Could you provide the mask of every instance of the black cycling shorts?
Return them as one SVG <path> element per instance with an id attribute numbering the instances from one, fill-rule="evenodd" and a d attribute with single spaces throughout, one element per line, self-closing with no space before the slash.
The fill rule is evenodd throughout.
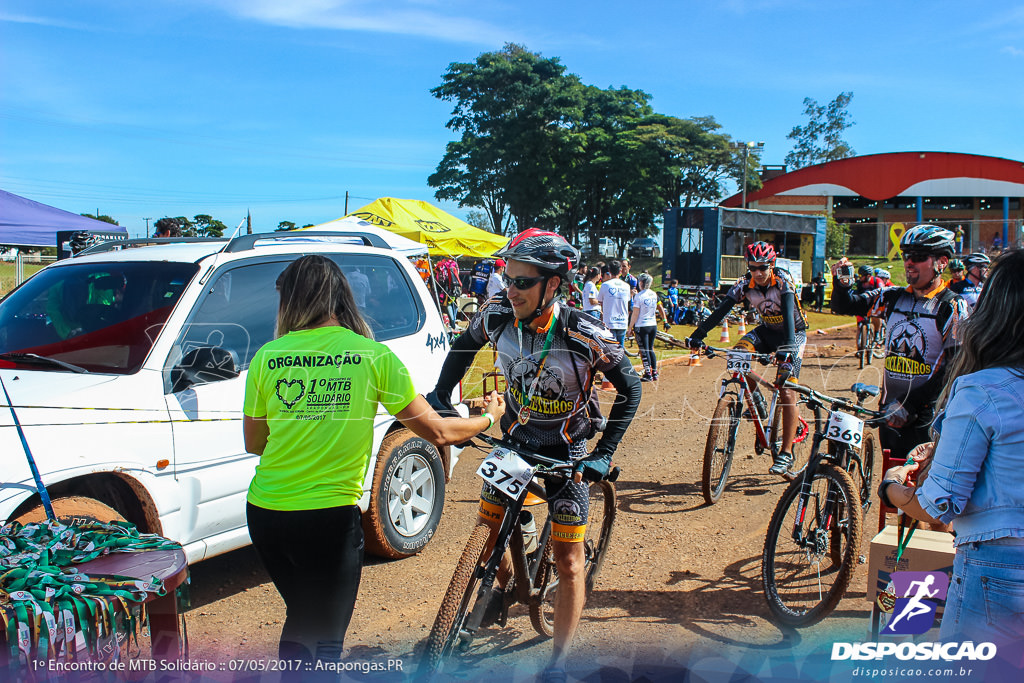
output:
<path id="1" fill-rule="evenodd" d="M 775 353 L 784 342 L 784 332 L 773 330 L 762 324 L 747 332 L 737 343 L 735 348 L 761 354 Z M 802 363 L 802 357 L 806 344 L 806 331 L 796 331 L 795 340 L 798 350 L 794 355 L 792 377 L 798 379 Z"/>

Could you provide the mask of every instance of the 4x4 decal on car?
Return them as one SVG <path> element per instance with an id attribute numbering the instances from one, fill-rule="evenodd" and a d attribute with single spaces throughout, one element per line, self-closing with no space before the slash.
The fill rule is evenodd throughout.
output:
<path id="1" fill-rule="evenodd" d="M 444 334 L 440 334 L 435 336 L 428 333 L 426 343 L 427 348 L 432 352 L 437 348 L 445 349 L 446 343 Z"/>

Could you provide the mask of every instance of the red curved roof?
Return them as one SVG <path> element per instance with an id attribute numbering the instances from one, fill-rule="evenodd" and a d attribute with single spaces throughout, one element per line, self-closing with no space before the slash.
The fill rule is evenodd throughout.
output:
<path id="1" fill-rule="evenodd" d="M 853 157 L 806 167 L 769 179 L 759 191 L 747 193 L 747 203 L 786 192 L 799 195 L 799 188 L 824 184 L 842 186 L 865 198 L 878 201 L 901 195 L 907 188 L 924 181 L 947 178 L 971 178 L 1024 184 L 1024 162 L 1002 158 L 968 154 L 941 152 L 898 152 Z M 738 192 L 722 202 L 723 206 L 740 206 L 742 199 Z"/>

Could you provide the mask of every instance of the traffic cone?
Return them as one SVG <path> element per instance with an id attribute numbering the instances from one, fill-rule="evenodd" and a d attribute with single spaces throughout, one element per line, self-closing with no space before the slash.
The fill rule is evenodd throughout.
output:
<path id="1" fill-rule="evenodd" d="M 694 351 L 691 351 L 688 366 L 691 367 L 698 367 L 702 365 L 700 361 L 700 354 Z"/>
<path id="2" fill-rule="evenodd" d="M 739 321 L 738 332 L 738 336 L 742 338 L 746 334 L 745 323 L 745 316 L 740 316 Z"/>
<path id="3" fill-rule="evenodd" d="M 728 325 L 728 321 L 723 321 L 721 335 L 718 343 L 730 343 L 730 338 Z"/>

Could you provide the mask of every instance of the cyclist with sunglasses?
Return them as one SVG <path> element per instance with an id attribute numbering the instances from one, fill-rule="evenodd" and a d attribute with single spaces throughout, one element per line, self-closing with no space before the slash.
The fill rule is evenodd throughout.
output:
<path id="1" fill-rule="evenodd" d="M 499 256 L 507 261 L 506 290 L 488 300 L 454 344 L 443 365 L 436 388 L 427 398 L 433 405 L 451 410 L 450 395 L 474 362 L 475 355 L 488 341 L 494 345 L 506 382 L 506 412 L 499 423 L 504 438 L 522 444 L 524 449 L 561 460 L 578 462 L 572 479 L 548 492 L 549 512 L 552 516 L 552 542 L 559 582 L 554 605 L 554 650 L 543 680 L 565 681 L 564 660 L 580 619 L 585 599 L 584 555 L 583 542 L 589 507 L 589 481 L 599 481 L 610 471 L 611 459 L 641 400 L 641 381 L 613 336 L 597 319 L 561 302 L 559 292 L 579 260 L 579 252 L 557 234 L 530 228 L 513 238 Z M 605 427 L 592 388 L 595 372 L 601 372 L 618 392 Z M 500 524 L 504 499 L 485 485 L 481 498 L 481 522 Z M 602 427 L 604 432 L 591 452 L 587 453 L 587 441 Z"/>
<path id="2" fill-rule="evenodd" d="M 751 330 L 740 339 L 735 348 L 763 354 L 775 352 L 778 363 L 793 363 L 792 377 L 798 378 L 802 361 L 802 354 L 806 341 L 806 320 L 799 304 L 793 279 L 787 270 L 775 267 L 776 253 L 772 245 L 759 241 L 747 246 L 745 252 L 749 272 L 731 287 L 721 303 L 709 317 L 700 323 L 689 339 L 691 348 L 700 348 L 709 330 L 718 326 L 735 305 L 745 300 L 760 314 L 761 324 Z M 795 393 L 786 389 L 779 391 L 779 400 L 783 413 L 782 445 L 769 470 L 770 473 L 784 475 L 793 463 L 792 446 L 798 426 L 798 416 Z M 753 389 L 753 379 L 747 379 Z"/>
<path id="3" fill-rule="evenodd" d="M 956 333 L 958 325 L 968 314 L 966 302 L 947 286 L 941 275 L 954 252 L 954 236 L 952 232 L 934 225 L 923 224 L 905 231 L 900 243 L 908 286 L 879 288 L 858 294 L 852 290 L 849 278 L 839 274 L 840 269 L 850 263 L 844 258 L 833 266 L 834 286 L 831 303 L 834 313 L 850 315 L 879 315 L 887 321 L 886 349 L 880 406 L 890 416 L 887 425 L 879 429 L 882 448 L 889 448 L 891 457 L 903 459 L 914 446 L 930 440 L 929 427 L 933 419 L 935 402 L 944 385 L 947 366 L 957 348 Z"/>
<path id="4" fill-rule="evenodd" d="M 970 310 L 974 309 L 987 277 L 991 261 L 987 255 L 980 253 L 973 253 L 963 257 L 962 268 L 966 268 L 966 277 L 962 278 L 955 282 L 950 281 L 949 288 L 964 298 Z"/>

